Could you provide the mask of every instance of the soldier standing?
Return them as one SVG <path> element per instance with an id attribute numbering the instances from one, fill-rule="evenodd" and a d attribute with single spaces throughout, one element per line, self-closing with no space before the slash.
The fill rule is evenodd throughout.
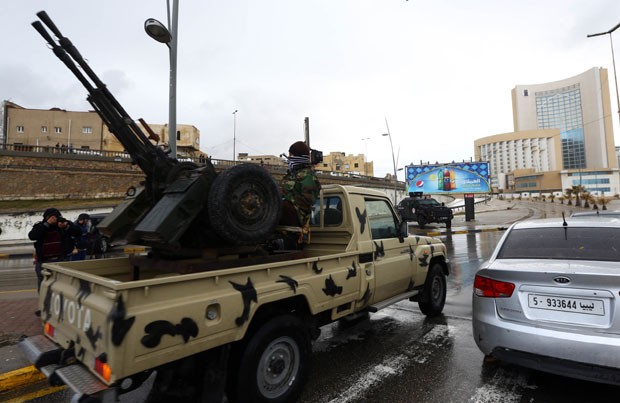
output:
<path id="1" fill-rule="evenodd" d="M 289 149 L 288 168 L 289 168 L 280 185 L 283 199 L 280 225 L 302 227 L 302 233 L 298 242 L 302 243 L 309 232 L 309 220 L 313 205 L 321 190 L 321 186 L 312 166 L 310 158 L 310 149 L 306 143 L 299 141 L 292 144 Z"/>

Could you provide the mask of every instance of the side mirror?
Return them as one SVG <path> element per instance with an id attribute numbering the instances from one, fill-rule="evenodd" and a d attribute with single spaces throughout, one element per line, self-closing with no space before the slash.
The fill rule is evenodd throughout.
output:
<path id="1" fill-rule="evenodd" d="M 399 241 L 404 244 L 404 239 L 408 237 L 409 236 L 408 227 L 408 223 L 405 219 L 399 223 L 398 234 Z"/>

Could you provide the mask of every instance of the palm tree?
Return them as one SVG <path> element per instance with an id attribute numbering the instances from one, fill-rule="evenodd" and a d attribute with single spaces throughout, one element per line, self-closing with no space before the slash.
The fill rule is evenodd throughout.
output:
<path id="1" fill-rule="evenodd" d="M 572 205 L 572 198 L 573 190 L 572 188 L 569 188 L 565 189 L 565 192 L 567 200 L 568 200 L 567 205 Z"/>
<path id="2" fill-rule="evenodd" d="M 575 205 L 581 207 L 580 194 L 582 194 L 585 190 L 585 188 L 581 185 L 574 185 L 576 186 L 572 186 L 573 192 L 574 195 L 575 193 Z"/>
<path id="3" fill-rule="evenodd" d="M 607 205 L 606 207 L 607 202 L 607 198 L 604 196 L 602 196 L 597 199 L 597 200 L 600 205 L 601 203 L 602 209 L 603 210 L 607 210 Z"/>
<path id="4" fill-rule="evenodd" d="M 588 192 L 583 192 L 582 194 L 582 198 L 584 201 L 584 208 L 589 208 L 590 206 L 590 202 L 593 198 L 593 196 Z"/>

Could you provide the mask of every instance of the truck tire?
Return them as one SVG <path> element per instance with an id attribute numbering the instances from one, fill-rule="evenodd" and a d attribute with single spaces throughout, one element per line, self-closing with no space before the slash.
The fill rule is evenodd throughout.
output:
<path id="1" fill-rule="evenodd" d="M 418 302 L 419 307 L 422 313 L 430 317 L 438 316 L 443 310 L 445 303 L 447 291 L 447 285 L 445 276 L 441 264 L 437 263 L 432 263 L 428 271 L 423 293 Z"/>
<path id="2" fill-rule="evenodd" d="M 306 381 L 311 350 L 310 334 L 306 326 L 301 319 L 294 315 L 284 314 L 271 319 L 260 327 L 241 348 L 239 352 L 230 364 L 228 396 L 231 401 L 240 403 L 251 402 L 265 402 L 276 403 L 297 401 Z"/>
<path id="3" fill-rule="evenodd" d="M 221 239 L 230 244 L 237 245 L 263 242 L 272 233 L 279 220 L 281 200 L 278 187 L 273 178 L 264 168 L 254 164 L 241 164 L 228 169 L 218 175 L 214 181 L 208 197 L 208 214 L 211 227 Z"/>
<path id="4" fill-rule="evenodd" d="M 424 229 L 426 224 L 426 220 L 425 216 L 424 216 L 420 214 L 420 215 L 417 216 L 417 221 L 419 228 Z"/>

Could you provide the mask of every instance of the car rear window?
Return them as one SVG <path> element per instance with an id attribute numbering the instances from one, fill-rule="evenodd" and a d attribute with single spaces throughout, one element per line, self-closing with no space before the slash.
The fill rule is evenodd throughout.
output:
<path id="1" fill-rule="evenodd" d="M 563 228 L 542 228 L 520 229 L 514 230 L 509 233 L 498 254 L 497 259 L 558 259 L 612 261 L 620 261 L 620 228 L 598 228 L 567 227 Z"/>

